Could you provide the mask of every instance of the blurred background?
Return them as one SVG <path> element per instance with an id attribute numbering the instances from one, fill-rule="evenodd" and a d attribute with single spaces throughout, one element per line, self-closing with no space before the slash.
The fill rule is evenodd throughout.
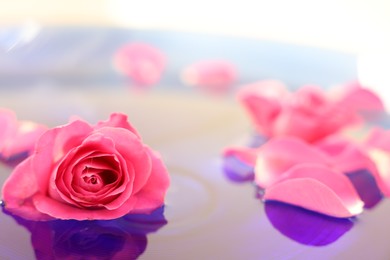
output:
<path id="1" fill-rule="evenodd" d="M 379 89 L 386 96 L 385 90 L 390 81 L 387 76 L 390 40 L 390 2 L 383 0 L 337 0 L 320 1 L 298 0 L 253 1 L 249 0 L 233 1 L 211 0 L 184 1 L 172 0 L 159 1 L 155 0 L 86 0 L 82 1 L 16 0 L 12 1 L 0 0 L 0 86 L 5 89 L 46 85 L 75 87 L 90 86 L 96 87 L 134 85 L 134 75 L 125 71 L 126 64 L 118 67 L 115 58 L 122 47 L 135 42 L 145 43 L 154 47 L 164 55 L 164 65 L 159 78 L 148 85 L 152 85 L 157 89 L 172 89 L 186 91 L 190 88 L 181 87 L 189 81 L 183 78 L 183 70 L 192 64 L 204 60 L 222 60 L 235 66 L 234 86 L 262 79 L 274 78 L 283 80 L 293 88 L 306 84 L 318 84 L 324 87 L 357 79 L 373 88 Z"/>

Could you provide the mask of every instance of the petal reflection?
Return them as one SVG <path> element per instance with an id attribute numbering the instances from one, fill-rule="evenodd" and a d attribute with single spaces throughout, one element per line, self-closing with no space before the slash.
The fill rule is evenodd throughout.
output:
<path id="1" fill-rule="evenodd" d="M 369 171 L 363 169 L 346 174 L 354 186 L 364 204 L 364 207 L 369 209 L 375 206 L 381 201 L 383 197 L 374 177 Z"/>
<path id="2" fill-rule="evenodd" d="M 331 217 L 307 210 L 299 207 L 275 201 L 267 201 L 265 204 L 265 211 L 269 220 L 274 227 L 284 235 L 301 244 L 313 246 L 324 246 L 332 243 L 337 240 L 352 228 L 354 223 L 349 219 L 343 219 Z"/>
<path id="3" fill-rule="evenodd" d="M 147 239 L 146 235 L 151 232 L 155 232 L 167 223 L 163 213 L 164 209 L 161 207 L 149 215 L 141 214 L 128 215 L 118 219 L 112 220 L 98 220 L 88 221 L 66 220 L 38 221 L 32 221 L 11 215 L 17 223 L 28 229 L 31 234 L 31 241 L 37 259 L 136 259 L 145 251 L 147 244 Z"/>

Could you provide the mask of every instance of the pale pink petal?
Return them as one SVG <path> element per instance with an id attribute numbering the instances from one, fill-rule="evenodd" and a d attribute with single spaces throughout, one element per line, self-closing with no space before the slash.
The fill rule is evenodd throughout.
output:
<path id="1" fill-rule="evenodd" d="M 377 148 L 387 152 L 390 152 L 390 130 L 386 130 L 382 128 L 376 127 L 377 128 L 373 128 L 370 132 L 369 135 L 365 141 L 365 146 L 373 148 Z"/>
<path id="2" fill-rule="evenodd" d="M 237 74 L 235 66 L 231 63 L 227 61 L 219 60 L 207 60 L 192 64 L 184 69 L 182 73 L 182 78 L 185 83 L 191 86 L 196 86 L 202 88 L 207 91 L 214 93 L 221 94 L 226 93 L 236 80 Z"/>
<path id="3" fill-rule="evenodd" d="M 351 217 L 361 213 L 363 209 L 364 204 L 360 199 L 358 194 L 349 180 L 344 174 L 330 169 L 321 165 L 309 164 L 302 164 L 294 167 L 285 173 L 282 180 L 265 190 L 263 200 L 275 200 L 291 204 L 334 217 Z"/>
<path id="4" fill-rule="evenodd" d="M 376 112 L 381 112 L 385 111 L 384 105 L 379 96 L 375 93 L 368 89 L 363 87 L 359 82 L 351 82 L 345 86 L 345 91 L 339 100 L 340 104 L 353 110 L 357 112 L 362 112 L 366 111 L 367 112 L 371 111 Z"/>
<path id="5" fill-rule="evenodd" d="M 279 180 L 280 176 L 293 166 L 302 163 L 316 163 L 324 165 L 330 165 L 330 160 L 326 155 L 314 147 L 297 138 L 289 137 L 281 137 L 272 139 L 261 147 L 259 151 L 255 169 L 255 182 L 261 187 L 266 188 Z"/>
<path id="6" fill-rule="evenodd" d="M 378 172 L 374 162 L 370 158 L 366 152 L 361 147 L 354 143 L 346 139 L 342 138 L 338 136 L 333 136 L 316 143 L 315 146 L 319 148 L 322 151 L 328 154 L 331 158 L 333 167 L 339 171 L 344 173 L 348 173 L 356 171 L 365 169 L 372 173 L 377 180 L 378 178 Z"/>
<path id="7" fill-rule="evenodd" d="M 137 137 L 141 138 L 139 133 L 138 132 L 128 121 L 128 117 L 126 114 L 120 113 L 112 113 L 107 121 L 102 121 L 98 122 L 94 128 L 95 130 L 100 128 L 108 126 L 111 127 L 118 127 L 126 129 L 130 131 L 136 135 Z"/>
<path id="8" fill-rule="evenodd" d="M 2 191 L 2 197 L 6 204 L 6 210 L 12 213 L 20 216 L 27 219 L 36 220 L 46 220 L 51 218 L 47 216 L 36 210 L 36 209 L 32 202 L 32 198 L 38 191 L 37 181 L 32 168 L 31 158 L 28 158 L 17 166 L 13 172 L 6 181 L 3 186 Z"/>
<path id="9" fill-rule="evenodd" d="M 152 85 L 156 83 L 160 80 L 163 70 L 165 66 L 165 57 L 161 51 L 154 47 L 148 44 L 144 43 L 131 43 L 119 48 L 114 57 L 114 62 L 118 70 L 122 73 L 129 77 L 138 85 L 143 86 L 147 86 Z"/>
<path id="10" fill-rule="evenodd" d="M 256 129 L 262 134 L 268 136 L 272 136 L 274 133 L 274 122 L 281 112 L 283 99 L 289 96 L 284 84 L 278 81 L 263 81 L 242 87 L 237 94 L 237 98 L 246 110 Z"/>
<path id="11" fill-rule="evenodd" d="M 48 129 L 46 126 L 38 124 L 28 121 L 19 121 L 17 128 L 13 135 L 8 137 L 7 143 L 4 147 L 2 151 L 2 155 L 6 157 L 10 157 L 24 152 L 30 153 L 34 150 L 35 144 L 38 140 L 41 135 Z"/>
<path id="12" fill-rule="evenodd" d="M 0 152 L 4 149 L 3 147 L 5 146 L 7 138 L 13 133 L 17 131 L 17 121 L 16 116 L 13 111 L 5 109 L 0 109 Z"/>
<path id="13" fill-rule="evenodd" d="M 137 200 L 132 213 L 150 213 L 157 208 L 163 205 L 166 192 L 170 184 L 170 180 L 168 172 L 162 161 L 161 157 L 158 153 L 154 152 L 148 148 L 152 159 L 152 165 L 153 165 L 151 173 L 147 183 L 137 194 L 134 194 Z"/>

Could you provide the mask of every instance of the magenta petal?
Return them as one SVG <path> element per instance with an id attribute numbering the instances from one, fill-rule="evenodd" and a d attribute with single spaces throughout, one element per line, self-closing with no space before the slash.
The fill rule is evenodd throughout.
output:
<path id="1" fill-rule="evenodd" d="M 324 165 L 330 165 L 330 161 L 328 157 L 316 148 L 299 139 L 291 137 L 281 137 L 270 140 L 259 149 L 255 170 L 255 182 L 261 187 L 265 188 L 278 181 L 282 174 L 296 164 L 305 163 L 316 163 Z"/>
<path id="2" fill-rule="evenodd" d="M 294 167 L 285 173 L 283 180 L 266 189 L 263 200 L 275 200 L 291 204 L 327 215 L 341 218 L 354 216 L 362 212 L 364 204 L 360 199 L 358 194 L 347 177 L 343 174 L 320 165 L 308 164 L 304 164 Z"/>

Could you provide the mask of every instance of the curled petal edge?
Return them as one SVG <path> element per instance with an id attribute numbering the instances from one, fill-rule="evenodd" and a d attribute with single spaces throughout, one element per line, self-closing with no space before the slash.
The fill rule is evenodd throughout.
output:
<path id="1" fill-rule="evenodd" d="M 266 189 L 263 198 L 265 200 L 272 200 L 279 201 L 297 206 L 320 213 L 334 217 L 341 218 L 346 218 L 355 216 L 362 213 L 364 204 L 357 193 L 352 184 L 344 174 L 333 171 L 322 166 L 312 165 L 299 165 L 291 169 L 285 174 L 285 178 L 279 182 Z"/>

